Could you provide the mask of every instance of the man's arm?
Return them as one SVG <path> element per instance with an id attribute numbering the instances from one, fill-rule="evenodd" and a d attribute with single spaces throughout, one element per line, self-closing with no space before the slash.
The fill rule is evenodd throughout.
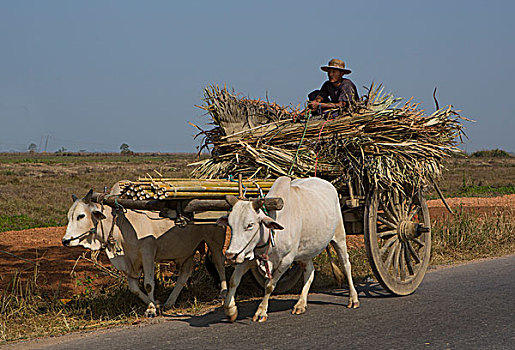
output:
<path id="1" fill-rule="evenodd" d="M 336 103 L 323 103 L 317 98 L 316 100 L 309 103 L 309 107 L 314 110 L 315 109 L 317 109 L 320 105 L 320 108 L 324 109 L 341 108 L 349 106 L 347 101 L 339 101 Z"/>
<path id="2" fill-rule="evenodd" d="M 311 101 L 308 103 L 308 107 L 313 110 L 317 108 L 319 104 L 322 104 L 323 98 L 323 97 L 319 95 L 319 96 L 316 97 L 315 100 Z"/>
<path id="3" fill-rule="evenodd" d="M 318 92 L 318 96 L 314 99 L 308 103 L 308 107 L 313 110 L 317 109 L 319 105 L 320 104 L 324 104 L 322 103 L 325 99 L 327 102 L 329 94 L 327 90 L 327 84 L 329 84 L 329 81 L 326 81 L 322 86 L 320 90 L 316 91 Z"/>

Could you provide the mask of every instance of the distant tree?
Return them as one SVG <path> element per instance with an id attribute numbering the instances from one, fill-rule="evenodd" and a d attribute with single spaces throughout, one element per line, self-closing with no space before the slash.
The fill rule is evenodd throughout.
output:
<path id="1" fill-rule="evenodd" d="M 35 153 L 37 149 L 37 145 L 35 143 L 31 143 L 28 147 L 28 151 L 31 153 Z"/>
<path id="2" fill-rule="evenodd" d="M 63 146 L 54 153 L 63 153 L 67 151 L 67 149 Z"/>
<path id="3" fill-rule="evenodd" d="M 120 150 L 122 154 L 127 155 L 133 154 L 133 151 L 131 151 L 128 144 L 124 143 L 122 143 L 120 147 Z"/>
<path id="4" fill-rule="evenodd" d="M 492 150 L 485 150 L 477 151 L 471 154 L 472 157 L 487 158 L 511 158 L 512 156 L 507 152 L 503 150 L 499 149 L 494 149 Z"/>

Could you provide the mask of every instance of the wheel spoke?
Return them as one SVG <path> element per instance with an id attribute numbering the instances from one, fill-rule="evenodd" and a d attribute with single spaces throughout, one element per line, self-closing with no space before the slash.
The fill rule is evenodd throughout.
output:
<path id="1" fill-rule="evenodd" d="M 423 247 L 424 245 L 425 247 L 425 243 L 421 241 L 421 240 L 417 238 L 413 238 L 412 240 L 416 243 L 420 245 L 419 246 Z"/>
<path id="2" fill-rule="evenodd" d="M 380 215 L 378 212 L 377 219 L 377 220 L 384 224 L 392 229 L 396 229 L 397 227 L 397 225 L 380 216 Z"/>
<path id="3" fill-rule="evenodd" d="M 393 262 L 394 256 L 395 258 L 395 253 L 399 244 L 399 241 L 397 240 L 392 248 L 389 253 L 385 263 L 386 265 L 386 269 L 389 269 Z"/>
<path id="4" fill-rule="evenodd" d="M 411 197 L 405 201 L 404 213 L 406 217 L 409 217 L 410 213 L 410 209 L 412 204 L 413 204 L 413 200 Z M 407 219 L 410 220 L 412 219 Z"/>
<path id="5" fill-rule="evenodd" d="M 398 275 L 399 277 L 399 258 L 401 247 L 400 243 L 399 245 L 398 243 L 397 246 L 395 248 L 395 253 L 393 259 L 393 277 L 397 278 Z"/>
<path id="6" fill-rule="evenodd" d="M 388 219 L 389 219 L 394 222 L 398 222 L 399 220 L 398 216 L 388 209 L 388 202 L 386 205 L 382 202 L 381 201 L 381 206 L 385 213 L 388 217 Z"/>
<path id="7" fill-rule="evenodd" d="M 414 206 L 411 210 L 407 219 L 409 221 L 411 221 L 413 219 L 414 215 L 418 213 L 419 212 L 421 208 L 418 205 L 414 204 Z"/>
<path id="8" fill-rule="evenodd" d="M 406 209 L 405 206 L 406 202 L 405 198 L 402 198 L 399 202 L 399 210 L 401 217 L 401 221 L 407 214 L 408 213 L 404 210 Z"/>
<path id="9" fill-rule="evenodd" d="M 407 247 L 408 243 L 404 241 L 403 246 L 404 244 L 404 250 L 403 248 L 404 253 L 404 257 L 408 271 L 410 275 L 414 275 L 413 268 L 411 264 L 410 254 L 408 251 Z"/>
<path id="10" fill-rule="evenodd" d="M 393 236 L 385 242 L 385 244 L 381 247 L 380 251 L 380 255 L 383 256 L 384 254 L 393 243 L 397 241 L 397 237 L 395 236 Z"/>
<path id="11" fill-rule="evenodd" d="M 387 202 L 391 207 L 392 211 L 398 219 L 399 221 L 400 219 L 400 214 L 397 207 L 396 203 L 399 201 L 395 201 L 395 194 L 393 199 L 391 196 L 388 196 Z"/>
<path id="12" fill-rule="evenodd" d="M 389 230 L 381 232 L 378 233 L 378 237 L 385 239 L 385 238 L 390 236 L 395 235 L 397 234 L 397 230 Z"/>
<path id="13" fill-rule="evenodd" d="M 410 253 L 412 255 L 414 260 L 415 260 L 416 264 L 419 264 L 421 262 L 420 258 L 417 253 L 413 247 L 410 243 L 411 242 L 408 242 L 406 243 Z"/>
<path id="14" fill-rule="evenodd" d="M 398 258 L 399 260 L 399 269 L 400 277 L 401 281 L 404 281 L 406 278 L 405 265 L 404 250 L 405 252 L 404 245 L 401 244 Z"/>

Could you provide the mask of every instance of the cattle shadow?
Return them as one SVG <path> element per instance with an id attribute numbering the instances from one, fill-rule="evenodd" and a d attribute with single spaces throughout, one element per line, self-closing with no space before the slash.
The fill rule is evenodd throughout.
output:
<path id="1" fill-rule="evenodd" d="M 209 327 L 216 324 L 230 324 L 224 313 L 223 307 L 218 307 L 203 315 L 197 316 L 182 316 L 168 315 L 164 314 L 163 316 L 171 321 L 186 322 L 192 327 Z M 311 296 L 308 300 L 308 305 L 329 305 L 337 307 L 346 307 L 348 302 L 349 292 L 348 287 L 339 289 L 312 291 Z M 380 284 L 376 282 L 372 283 L 369 282 L 355 285 L 357 291 L 360 299 L 377 298 L 390 298 L 395 297 L 382 288 Z M 233 323 L 248 325 L 257 309 L 261 299 L 255 300 L 237 301 L 238 311 L 238 315 L 237 320 Z M 288 311 L 292 310 L 298 299 L 298 295 L 284 295 L 270 299 L 268 312 L 270 316 L 274 313 Z M 330 296 L 329 300 L 320 300 L 320 296 Z"/>
<path id="2" fill-rule="evenodd" d="M 162 315 L 171 321 L 186 322 L 192 327 L 199 327 L 197 328 L 209 327 L 216 324 L 232 324 L 227 319 L 224 312 L 223 307 L 218 307 L 210 312 L 200 316 L 190 316 L 186 318 L 184 316 L 178 317 L 174 315 Z M 234 323 L 248 325 L 255 313 L 261 300 L 261 299 L 257 300 L 245 301 L 237 301 L 238 311 L 238 317 Z M 290 299 L 271 299 L 269 303 L 268 313 L 271 314 L 284 311 L 291 310 L 297 301 L 297 297 L 293 297 Z"/>
<path id="3" fill-rule="evenodd" d="M 377 282 L 364 282 L 366 283 L 355 284 L 355 287 L 358 294 L 359 298 L 390 298 L 395 296 L 391 294 L 387 291 Z M 335 296 L 349 297 L 349 289 L 345 288 L 340 288 L 342 289 L 337 289 L 321 291 L 317 291 L 318 293 L 323 294 Z"/>

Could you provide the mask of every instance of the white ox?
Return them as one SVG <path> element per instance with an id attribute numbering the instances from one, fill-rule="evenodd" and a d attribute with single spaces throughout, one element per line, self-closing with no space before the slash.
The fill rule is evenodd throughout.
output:
<path id="1" fill-rule="evenodd" d="M 113 221 L 113 210 L 102 210 L 101 206 L 91 201 L 92 190 L 82 199 L 73 196 L 74 202 L 68 213 L 68 226 L 61 243 L 66 246 L 81 246 L 94 250 L 105 248 L 108 257 L 113 266 L 127 275 L 129 289 L 141 299 L 148 307 L 146 311 L 146 316 L 156 316 L 156 302 L 154 298 L 154 262 L 166 260 L 174 260 L 180 267 L 178 279 L 175 286 L 164 305 L 165 308 L 174 306 L 177 298 L 192 272 L 194 254 L 198 245 L 203 241 L 207 243 L 220 278 L 221 284 L 221 295 L 225 296 L 227 289 L 225 274 L 224 260 L 222 251 L 225 238 L 225 230 L 215 225 L 188 225 L 183 228 L 174 225 L 171 220 L 159 218 L 158 214 L 151 212 L 135 212 L 130 210 L 125 213 L 118 211 L 113 228 L 111 244 L 106 244 Z M 139 278 L 143 270 L 146 294 L 139 288 Z M 117 183 L 109 194 L 119 194 L 120 190 Z"/>
<path id="2" fill-rule="evenodd" d="M 314 278 L 314 268 L 312 259 L 320 253 L 331 243 L 344 267 L 350 293 L 348 307 L 355 308 L 359 307 L 358 296 L 353 284 L 349 259 L 346 244 L 346 236 L 337 191 L 329 182 L 318 178 L 299 179 L 292 181 L 287 177 L 280 177 L 274 183 L 267 197 L 281 197 L 285 203 L 282 210 L 270 212 L 268 217 L 261 209 L 265 200 L 240 201 L 230 195 L 225 198 L 232 206 L 232 211 L 229 216 L 218 219 L 218 224 L 230 226 L 232 232 L 230 245 L 226 251 L 226 258 L 236 263 L 224 304 L 224 310 L 230 321 L 234 321 L 237 316 L 237 309 L 234 297 L 242 276 L 250 267 L 253 259 L 268 255 L 268 261 L 262 259 L 261 265 L 267 264 L 271 277 L 267 281 L 264 297 L 253 317 L 253 321 L 263 322 L 267 320 L 268 300 L 282 274 L 297 260 L 304 268 L 304 285 L 299 299 L 292 311 L 293 315 L 306 312 L 308 291 Z M 275 233 L 275 247 L 270 244 L 270 230 L 281 230 Z"/>

